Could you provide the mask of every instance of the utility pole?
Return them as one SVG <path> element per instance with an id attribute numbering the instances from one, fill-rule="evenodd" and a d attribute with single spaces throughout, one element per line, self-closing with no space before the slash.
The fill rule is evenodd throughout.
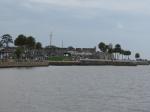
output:
<path id="1" fill-rule="evenodd" d="M 63 47 L 64 47 L 63 43 L 63 39 L 61 43 L 62 45 L 62 50 L 61 51 L 63 57 L 64 55 L 64 51 Z"/>
<path id="2" fill-rule="evenodd" d="M 53 33 L 51 31 L 50 36 L 50 48 L 52 45 L 52 41 Z"/>
<path id="3" fill-rule="evenodd" d="M 64 46 L 63 40 L 62 39 L 62 49 Z"/>

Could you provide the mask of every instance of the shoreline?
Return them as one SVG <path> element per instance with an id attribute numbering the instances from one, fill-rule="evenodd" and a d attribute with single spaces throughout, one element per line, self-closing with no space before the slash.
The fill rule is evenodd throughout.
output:
<path id="1" fill-rule="evenodd" d="M 104 60 L 81 60 L 79 61 L 49 61 L 49 65 L 52 66 L 50 65 L 55 66 L 137 66 L 137 63 L 129 61 L 118 61 Z"/>
<path id="2" fill-rule="evenodd" d="M 22 62 L 0 62 L 0 68 L 10 68 L 25 67 L 41 67 L 56 66 L 131 66 L 146 65 L 150 65 L 150 63 L 147 61 L 132 61 L 116 60 L 106 60 L 90 59 L 83 59 L 79 61 L 44 61 L 38 62 L 34 61 Z"/>
<path id="3" fill-rule="evenodd" d="M 0 62 L 0 68 L 12 68 L 25 67 L 46 67 L 47 66 L 48 68 L 49 64 L 48 62 L 37 62 L 33 61 L 35 62 Z"/>

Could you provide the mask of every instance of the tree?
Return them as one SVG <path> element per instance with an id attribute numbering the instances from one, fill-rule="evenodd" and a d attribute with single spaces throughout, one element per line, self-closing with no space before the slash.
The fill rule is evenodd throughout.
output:
<path id="1" fill-rule="evenodd" d="M 108 48 L 108 53 L 111 60 L 114 58 L 112 54 L 113 54 L 113 48 L 108 47 L 110 48 Z"/>
<path id="2" fill-rule="evenodd" d="M 122 61 L 124 59 L 125 51 L 126 50 L 121 49 L 120 55 L 121 53 L 122 57 Z"/>
<path id="3" fill-rule="evenodd" d="M 131 51 L 128 51 L 128 59 L 130 59 L 130 55 L 132 54 Z"/>
<path id="4" fill-rule="evenodd" d="M 15 54 L 17 59 L 20 59 L 22 55 L 23 51 L 23 49 L 19 47 L 19 48 L 16 49 Z"/>
<path id="5" fill-rule="evenodd" d="M 69 51 L 76 49 L 72 46 L 70 46 L 69 45 L 68 50 L 71 50 Z"/>
<path id="6" fill-rule="evenodd" d="M 26 44 L 27 48 L 31 49 L 36 47 L 35 46 L 36 42 L 34 37 L 30 36 L 31 37 L 27 37 L 26 42 Z"/>
<path id="7" fill-rule="evenodd" d="M 114 53 L 117 53 L 117 59 L 119 59 L 119 55 L 121 54 L 121 45 L 120 44 L 116 44 L 115 46 Z M 116 56 L 115 55 L 115 57 L 116 57 Z"/>
<path id="8" fill-rule="evenodd" d="M 37 42 L 36 45 L 36 49 L 42 49 L 42 44 L 39 42 Z"/>
<path id="9" fill-rule="evenodd" d="M 113 48 L 108 48 L 108 53 L 111 54 L 113 53 Z"/>
<path id="10" fill-rule="evenodd" d="M 101 51 L 105 53 L 107 51 L 107 47 L 105 43 L 101 42 L 101 44 L 100 42 L 98 46 Z"/>
<path id="11" fill-rule="evenodd" d="M 0 42 L 0 48 L 4 46 L 3 45 L 1 41 Z"/>
<path id="12" fill-rule="evenodd" d="M 49 49 L 56 49 L 61 48 L 53 45 L 50 46 L 47 46 L 44 48 Z"/>
<path id="13" fill-rule="evenodd" d="M 116 44 L 115 47 L 116 52 L 121 53 L 121 45 L 120 44 Z"/>
<path id="14" fill-rule="evenodd" d="M 13 41 L 12 36 L 8 34 L 4 34 L 1 38 L 3 39 L 1 40 L 2 44 L 5 44 L 7 48 L 8 46 L 9 48 L 9 43 L 13 43 Z"/>
<path id="15" fill-rule="evenodd" d="M 131 51 L 125 51 L 124 54 L 126 56 L 128 56 L 128 61 L 130 59 L 129 56 L 131 55 Z"/>
<path id="16" fill-rule="evenodd" d="M 135 56 L 136 59 L 139 59 L 140 58 L 140 54 L 138 53 L 136 53 Z"/>
<path id="17" fill-rule="evenodd" d="M 22 35 L 20 35 L 15 39 L 14 43 L 17 47 L 18 46 L 22 47 L 26 45 L 26 40 L 27 40 L 26 36 L 25 36 L 21 34 Z"/>

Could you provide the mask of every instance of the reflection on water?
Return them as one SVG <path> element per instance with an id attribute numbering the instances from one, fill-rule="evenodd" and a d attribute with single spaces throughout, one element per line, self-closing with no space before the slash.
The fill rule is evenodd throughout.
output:
<path id="1" fill-rule="evenodd" d="M 60 67 L 50 66 L 52 67 L 34 68 L 29 69 L 24 68 L 18 69 L 12 68 L 14 69 L 0 69 L 0 112 L 150 112 L 150 66 L 128 67 L 100 67 L 102 66 L 90 67 L 91 66 L 86 67 L 82 66 L 82 67 L 71 66 L 65 67 Z"/>

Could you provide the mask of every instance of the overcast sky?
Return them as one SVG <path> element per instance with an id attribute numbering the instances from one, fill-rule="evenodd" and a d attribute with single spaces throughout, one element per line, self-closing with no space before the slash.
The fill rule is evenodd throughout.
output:
<path id="1" fill-rule="evenodd" d="M 28 36 L 30 35 L 34 36 L 37 40 L 41 42 L 45 45 L 49 45 L 49 38 L 50 32 L 53 32 L 53 41 L 52 43 L 58 46 L 61 46 L 62 39 L 64 42 L 64 48 L 71 45 L 75 47 L 92 47 L 97 46 L 98 43 L 102 41 L 107 43 L 111 43 L 115 44 L 120 43 L 124 49 L 130 50 L 134 52 L 140 52 L 143 58 L 150 58 L 150 10 L 149 3 L 150 5 L 150 0 L 0 0 L 0 35 L 7 33 L 11 34 L 15 38 L 19 34 L 24 34 Z"/>

